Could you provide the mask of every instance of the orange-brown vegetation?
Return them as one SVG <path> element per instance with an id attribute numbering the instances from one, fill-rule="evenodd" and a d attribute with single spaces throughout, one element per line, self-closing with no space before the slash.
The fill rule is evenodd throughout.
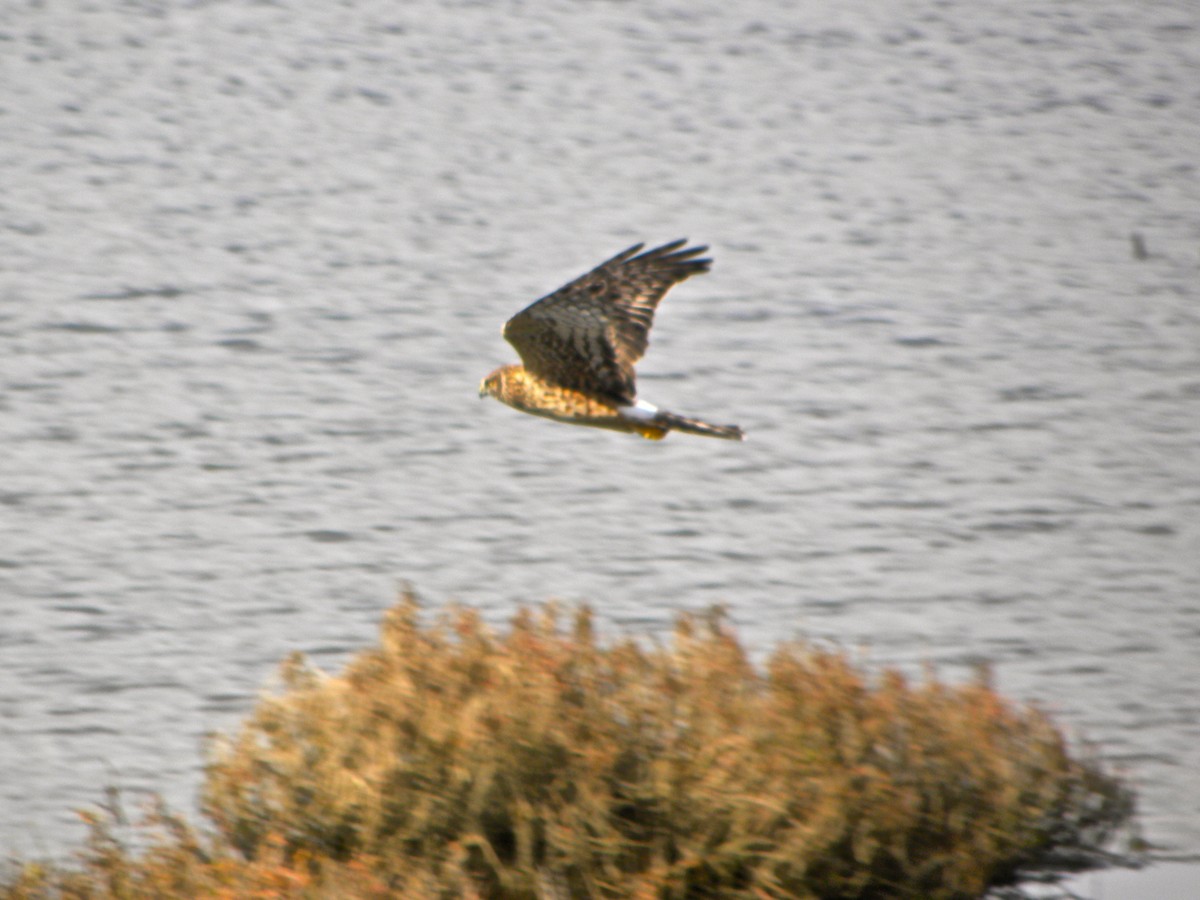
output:
<path id="1" fill-rule="evenodd" d="M 226 897 L 231 898 L 735 898 L 973 898 L 1034 868 L 1099 849 L 1131 815 L 1129 792 L 1094 763 L 1072 757 L 1061 733 L 1041 712 L 1005 701 L 984 681 L 953 687 L 929 678 L 916 685 L 892 670 L 872 679 L 841 654 L 792 643 L 779 646 L 762 669 L 753 666 L 720 614 L 680 617 L 669 647 L 597 640 L 586 609 L 565 625 L 554 606 L 516 615 L 507 634 L 495 635 L 468 609 L 423 626 L 415 599 L 407 597 L 384 617 L 380 647 L 361 653 L 337 677 L 321 674 L 296 657 L 283 665 L 283 692 L 263 700 L 238 735 L 213 748 L 202 807 L 210 825 L 203 833 L 161 809 L 151 811 L 136 850 L 115 839 L 112 815 L 93 817 L 90 840 L 73 868 L 24 863 L 0 887 L 2 898 Z"/>

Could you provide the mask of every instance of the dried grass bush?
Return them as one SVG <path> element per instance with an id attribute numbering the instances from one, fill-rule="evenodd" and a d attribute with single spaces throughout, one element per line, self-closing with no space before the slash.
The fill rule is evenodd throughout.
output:
<path id="1" fill-rule="evenodd" d="M 386 614 L 379 648 L 362 653 L 337 677 L 324 676 L 296 657 L 284 664 L 282 693 L 263 700 L 238 735 L 213 749 L 203 808 L 213 827 L 203 840 L 184 822 L 157 810 L 150 824 L 157 836 L 148 850 L 128 851 L 99 820 L 81 870 L 66 872 L 26 865 L 0 897 L 134 897 L 149 896 L 589 898 L 973 898 L 1028 871 L 1100 849 L 1132 814 L 1130 793 L 1093 762 L 1072 758 L 1059 731 L 1039 711 L 1005 702 L 983 679 L 964 686 L 909 682 L 892 670 L 872 680 L 840 653 L 785 643 L 760 671 L 751 665 L 721 614 L 680 617 L 670 646 L 649 648 L 630 640 L 602 646 L 584 609 L 565 626 L 555 606 L 518 613 L 506 635 L 494 635 L 470 610 L 458 610 L 425 627 L 411 595 Z"/>

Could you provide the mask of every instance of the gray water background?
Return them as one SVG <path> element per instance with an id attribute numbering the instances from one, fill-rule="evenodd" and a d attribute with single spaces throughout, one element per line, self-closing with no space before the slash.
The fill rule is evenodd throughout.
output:
<path id="1" fill-rule="evenodd" d="M 1177 854 L 1200 850 L 1200 4 L 1133 0 L 681 3 L 81 2 L 0 4 L 0 846 L 14 853 L 62 853 L 82 832 L 72 812 L 115 784 L 133 804 L 151 790 L 193 810 L 206 732 L 236 727 L 285 655 L 298 649 L 332 670 L 374 639 L 380 614 L 407 580 L 435 607 L 459 599 L 501 624 L 520 603 L 587 600 L 615 633 L 663 634 L 676 610 L 723 603 L 755 652 L 793 635 L 848 647 L 869 665 L 934 666 L 951 681 L 989 661 L 1004 692 L 1042 705 L 1129 775 L 1141 794 L 1146 836 Z M 548 423 L 475 398 L 480 377 L 514 356 L 498 329 L 520 307 L 631 243 L 686 237 L 712 245 L 713 272 L 677 288 L 662 306 L 639 386 L 649 402 L 747 428 L 745 445 L 675 436 L 661 443 Z"/>

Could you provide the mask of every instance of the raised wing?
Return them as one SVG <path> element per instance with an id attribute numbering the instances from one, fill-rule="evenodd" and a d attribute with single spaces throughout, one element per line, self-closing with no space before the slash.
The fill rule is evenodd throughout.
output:
<path id="1" fill-rule="evenodd" d="M 684 238 L 642 253 L 643 244 L 637 244 L 605 262 L 592 271 L 530 305 L 508 321 L 502 334 L 517 350 L 526 369 L 544 380 L 620 404 L 633 403 L 636 395 L 634 364 L 644 355 L 656 307 L 670 287 L 692 275 L 709 270 L 711 259 L 694 259 L 707 250 L 706 245 L 682 249 L 687 242 Z"/>

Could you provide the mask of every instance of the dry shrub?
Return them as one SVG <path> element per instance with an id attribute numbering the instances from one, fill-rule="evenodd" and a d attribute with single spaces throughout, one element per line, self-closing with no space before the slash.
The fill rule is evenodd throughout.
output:
<path id="1" fill-rule="evenodd" d="M 680 617 L 670 646 L 648 649 L 628 640 L 602 647 L 585 609 L 565 629 L 554 606 L 517 614 L 507 635 L 495 636 L 470 610 L 457 610 L 427 628 L 411 595 L 386 614 L 380 647 L 361 654 L 337 677 L 326 677 L 295 657 L 283 666 L 283 693 L 263 701 L 237 736 L 214 749 L 203 804 L 215 833 L 203 841 L 179 820 L 157 813 L 158 841 L 138 855 L 103 844 L 104 826 L 98 823 L 83 873 L 54 873 L 28 866 L 1 896 L 135 897 L 144 896 L 604 898 L 971 898 L 1032 868 L 1099 849 L 1131 814 L 1128 791 L 1092 763 L 1071 758 L 1060 733 L 1039 711 L 1007 703 L 982 680 L 969 685 L 911 684 L 894 671 L 872 681 L 840 654 L 788 643 L 775 651 L 763 672 L 751 665 L 720 614 Z"/>

